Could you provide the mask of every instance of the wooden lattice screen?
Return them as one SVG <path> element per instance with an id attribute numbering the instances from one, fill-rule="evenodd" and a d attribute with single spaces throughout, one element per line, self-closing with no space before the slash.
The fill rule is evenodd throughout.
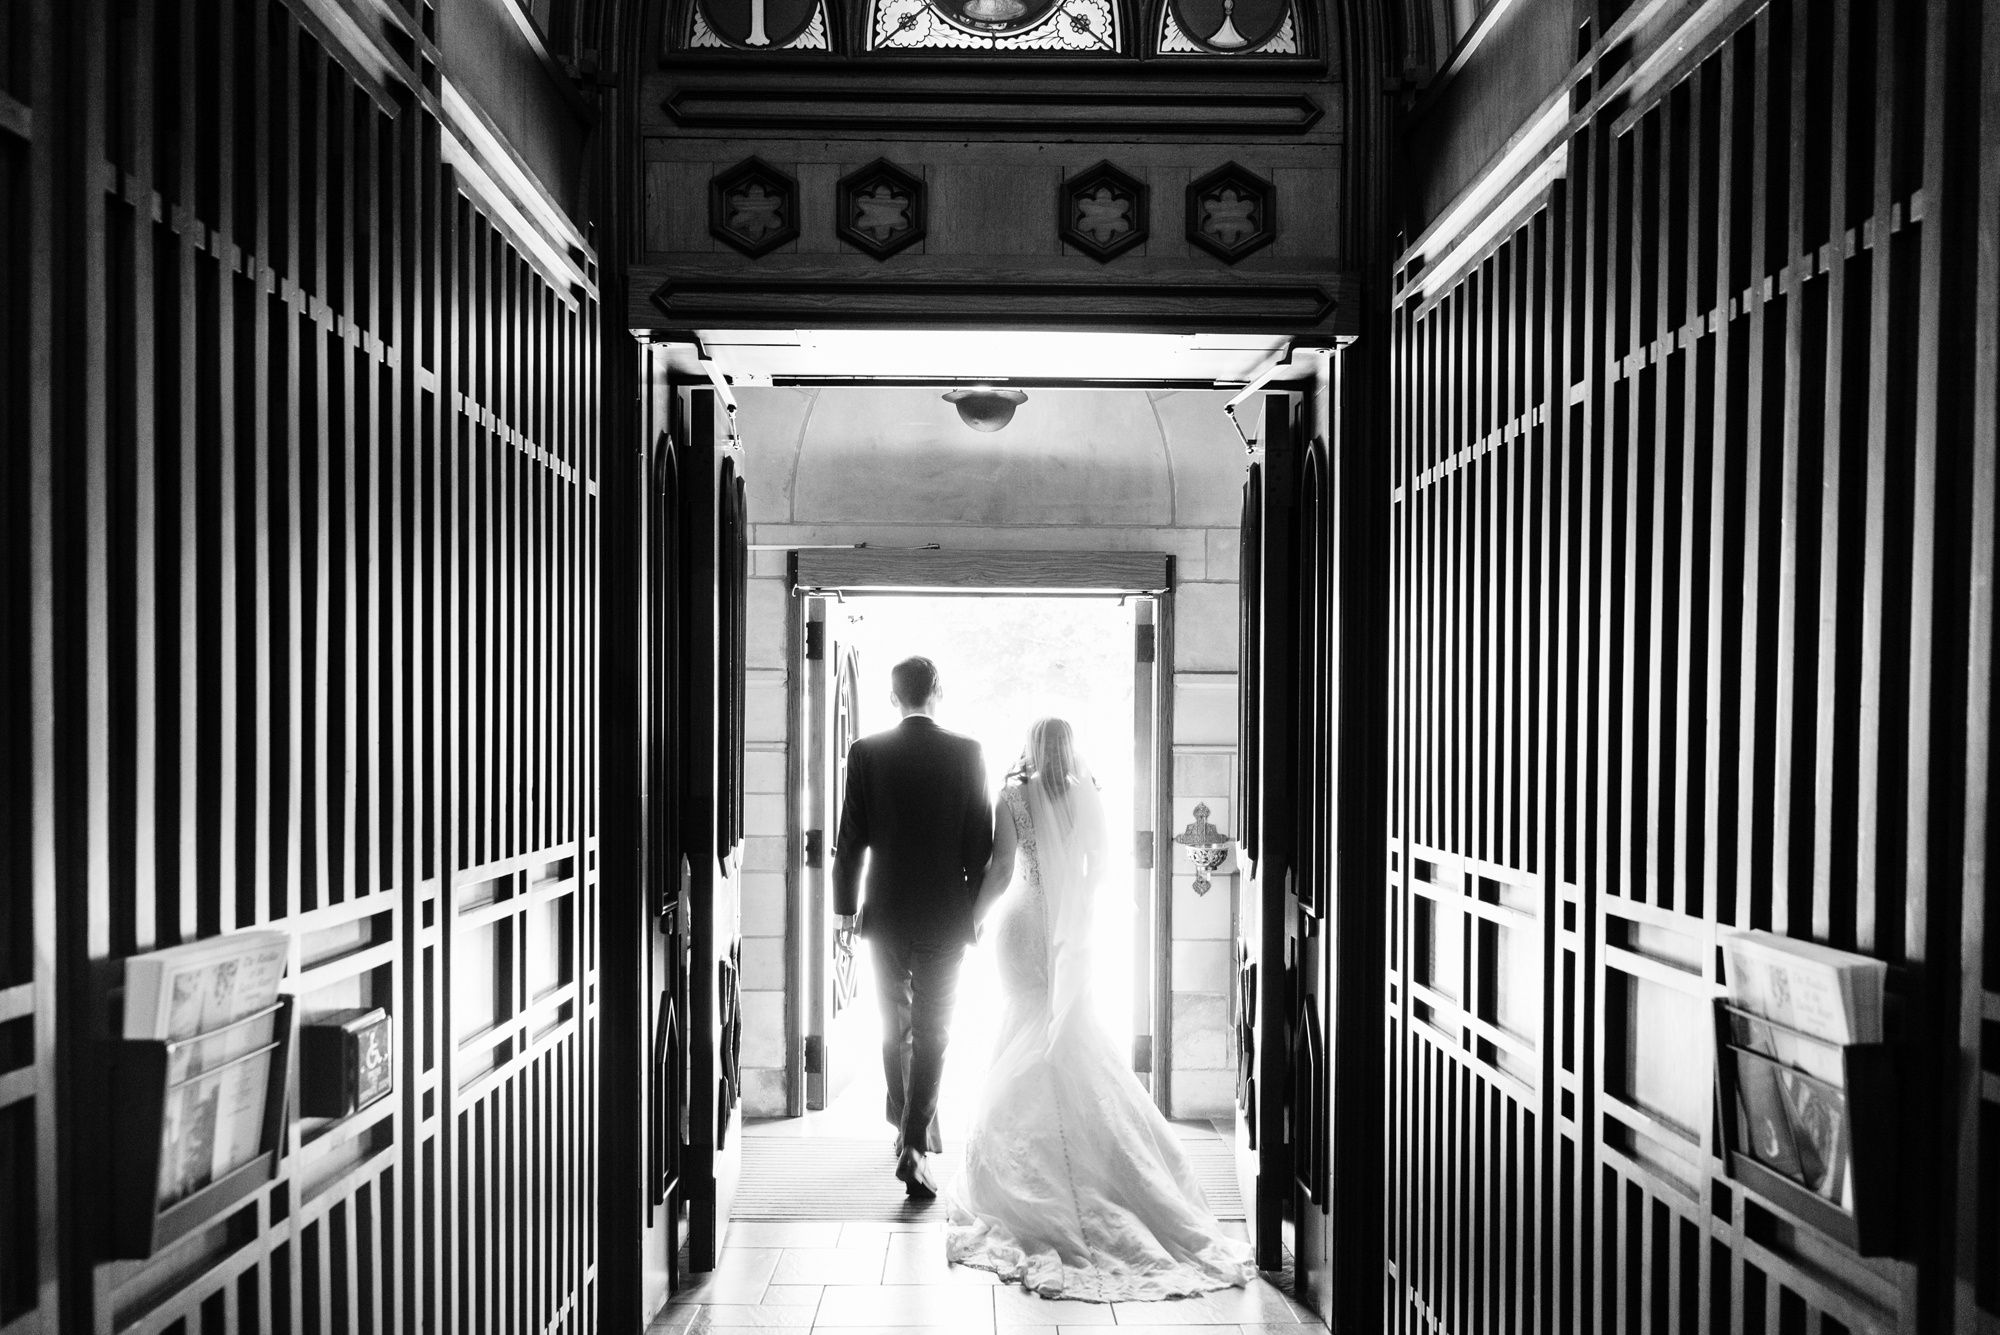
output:
<path id="1" fill-rule="evenodd" d="M 1396 274 L 1394 582 L 1388 1154 L 1390 1324 L 1398 1331 L 1992 1331 L 2000 1321 L 2000 990 L 1987 921 L 1996 360 L 2000 287 L 1992 241 L 2000 215 L 2000 23 L 1958 0 L 1690 5 L 1672 21 L 1641 5 L 1607 33 L 1581 27 L 1569 125 L 1498 195 L 1498 229 L 1422 238 Z M 1804 936 L 1891 960 L 1924 1074 L 1906 1097 L 1910 1219 L 1898 1257 L 1859 1258 L 1723 1174 L 1710 1079 L 1718 932 L 1735 925 Z"/>
<path id="2" fill-rule="evenodd" d="M 20 0 L 0 10 L 0 420 L 13 473 L 0 508 L 10 570 L 0 611 L 2 811 L 20 866 L 0 895 L 0 1329 L 213 1332 L 551 1331 L 593 1328 L 596 842 L 598 324 L 595 263 L 585 237 L 488 138 L 442 76 L 432 7 L 245 0 Z M 125 955 L 251 925 L 288 931 L 302 1018 L 353 1004 L 385 1006 L 394 1017 L 397 1095 L 346 1120 L 290 1118 L 278 1180 L 151 1261 L 103 1263 L 105 1090 L 97 1054 Z"/>

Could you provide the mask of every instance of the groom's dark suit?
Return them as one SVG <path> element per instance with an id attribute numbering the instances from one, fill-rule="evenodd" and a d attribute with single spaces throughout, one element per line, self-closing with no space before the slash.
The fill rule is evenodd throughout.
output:
<path id="1" fill-rule="evenodd" d="M 991 852 L 991 814 L 980 745 L 920 715 L 910 715 L 895 729 L 860 739 L 849 749 L 846 788 L 834 863 L 834 912 L 853 915 L 860 899 L 863 856 L 871 853 L 860 931 L 871 943 L 883 1011 L 887 1117 L 900 1130 L 904 1144 L 934 1153 L 941 1148 L 935 1113 L 960 961 L 973 935 L 972 905 Z"/>

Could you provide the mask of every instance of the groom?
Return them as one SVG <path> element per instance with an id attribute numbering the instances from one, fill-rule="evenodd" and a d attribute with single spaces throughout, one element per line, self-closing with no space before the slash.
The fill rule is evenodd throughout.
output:
<path id="1" fill-rule="evenodd" d="M 973 936 L 973 902 L 991 853 L 991 821 L 982 752 L 977 742 L 937 726 L 933 716 L 942 694 L 936 664 L 924 657 L 911 657 L 893 668 L 891 702 L 903 716 L 897 728 L 860 739 L 851 746 L 833 875 L 835 908 L 843 929 L 854 930 L 864 854 L 870 854 L 860 933 L 871 942 L 882 1011 L 888 1120 L 898 1128 L 896 1174 L 912 1197 L 931 1199 L 938 1190 L 926 1157 L 942 1148 L 936 1117 L 943 1064 L 961 959 Z"/>

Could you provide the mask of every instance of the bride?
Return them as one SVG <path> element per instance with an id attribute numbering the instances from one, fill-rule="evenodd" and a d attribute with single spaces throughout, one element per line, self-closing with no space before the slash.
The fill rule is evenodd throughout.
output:
<path id="1" fill-rule="evenodd" d="M 950 1261 L 995 1272 L 1045 1297 L 1103 1302 L 1156 1300 L 1246 1284 L 1256 1276 L 1249 1245 L 1226 1235 L 1209 1209 L 1178 1139 L 1097 1023 L 1090 1001 L 1093 895 L 1109 864 L 1104 814 L 1096 786 L 1063 719 L 1037 721 L 996 808 L 992 858 L 975 902 L 976 920 L 1000 904 L 988 934 L 995 943 L 1005 1005 L 994 1057 L 971 1127 L 963 1170 L 947 1195 L 947 1250 Z"/>

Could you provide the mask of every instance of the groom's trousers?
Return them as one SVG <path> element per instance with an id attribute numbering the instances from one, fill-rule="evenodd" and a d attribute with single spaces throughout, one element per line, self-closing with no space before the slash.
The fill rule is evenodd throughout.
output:
<path id="1" fill-rule="evenodd" d="M 886 1119 L 899 1129 L 902 1144 L 935 1153 L 943 1148 L 937 1120 L 938 1100 L 960 966 L 965 950 L 964 942 L 904 941 L 882 934 L 870 938 L 883 1020 L 883 1060 L 887 1088 Z"/>

